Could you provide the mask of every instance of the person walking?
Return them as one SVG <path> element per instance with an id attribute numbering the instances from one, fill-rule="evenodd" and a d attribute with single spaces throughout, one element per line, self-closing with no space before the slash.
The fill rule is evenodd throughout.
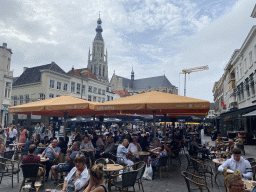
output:
<path id="1" fill-rule="evenodd" d="M 27 135 L 28 133 L 27 129 L 22 126 L 20 129 L 19 135 L 20 133 L 19 142 L 20 143 L 26 143 L 27 139 Z"/>

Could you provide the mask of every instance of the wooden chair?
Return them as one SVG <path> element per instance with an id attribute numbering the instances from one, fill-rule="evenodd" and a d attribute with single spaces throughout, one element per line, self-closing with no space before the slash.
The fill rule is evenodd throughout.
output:
<path id="1" fill-rule="evenodd" d="M 206 177 L 207 175 L 205 174 L 210 174 L 212 187 L 213 187 L 213 174 L 212 167 L 209 165 L 207 165 L 202 162 L 197 160 L 198 159 L 190 158 L 193 165 L 194 171 L 196 171 L 200 176 L 204 176 L 206 181 Z"/>
<path id="2" fill-rule="evenodd" d="M 4 158 L 0 158 L 0 172 L 1 176 L 0 183 L 1 185 L 2 179 L 5 176 L 11 177 L 12 183 L 12 189 L 13 187 L 13 181 L 14 175 L 17 175 L 17 180 L 19 184 L 19 174 L 20 170 L 19 166 L 19 162 L 17 162 L 17 161 Z M 7 163 L 8 162 L 10 163 Z"/>
<path id="3" fill-rule="evenodd" d="M 137 163 L 137 167 L 136 171 L 138 171 L 138 173 L 136 179 L 136 184 L 137 182 L 140 190 L 140 186 L 142 188 L 143 192 L 144 192 L 144 190 L 142 182 L 142 177 L 145 170 L 146 164 L 144 161 L 139 162 Z"/>
<path id="4" fill-rule="evenodd" d="M 30 164 L 25 164 L 21 165 L 23 175 L 23 179 L 20 189 L 20 191 L 27 181 L 25 180 L 29 179 L 29 183 L 32 179 L 34 182 L 39 180 L 42 176 L 43 180 L 43 189 L 45 185 L 45 170 L 46 166 L 41 164 L 28 163 Z M 38 176 L 39 167 L 43 167 L 44 171 L 39 175 Z"/>
<path id="5" fill-rule="evenodd" d="M 184 171 L 185 172 L 181 172 L 181 174 L 184 178 L 187 186 L 188 192 L 192 192 L 192 190 L 195 191 L 193 190 L 198 189 L 201 191 L 199 192 L 203 192 L 204 188 L 209 192 L 210 192 L 209 188 L 207 186 L 206 180 L 202 177 L 194 175 L 191 173 Z M 194 186 L 194 185 L 197 187 L 192 189 L 192 186 Z"/>

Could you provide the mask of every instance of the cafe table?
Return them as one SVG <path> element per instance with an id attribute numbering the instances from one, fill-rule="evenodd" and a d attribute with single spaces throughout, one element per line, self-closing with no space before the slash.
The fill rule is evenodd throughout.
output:
<path id="1" fill-rule="evenodd" d="M 141 160 L 145 161 L 148 155 L 149 157 L 150 153 L 151 152 L 141 151 L 136 151 L 138 152 L 133 152 L 133 154 L 138 155 L 139 155 Z"/>
<path id="2" fill-rule="evenodd" d="M 112 174 L 112 172 L 116 172 L 124 169 L 124 166 L 117 164 L 106 164 L 106 165 L 103 170 L 105 173 L 106 171 L 106 174 L 108 178 L 108 192 L 111 192 L 111 178 L 110 178 Z"/>
<path id="3" fill-rule="evenodd" d="M 242 179 L 245 185 L 245 191 L 252 191 L 252 190 L 256 184 L 256 181 L 249 180 L 243 179 Z"/>
<path id="4" fill-rule="evenodd" d="M 215 167 L 215 168 L 217 171 L 215 175 L 215 181 L 216 183 L 217 175 L 221 173 L 221 172 L 218 171 L 218 166 L 222 165 L 225 161 L 227 159 L 222 158 L 218 158 L 216 159 L 212 159 L 213 163 L 214 161 Z"/>
<path id="5" fill-rule="evenodd" d="M 80 149 L 80 151 L 85 152 L 95 152 L 97 150 L 95 149 Z"/>
<path id="6" fill-rule="evenodd" d="M 41 157 L 40 158 L 41 162 L 44 162 L 49 161 L 49 158 Z"/>

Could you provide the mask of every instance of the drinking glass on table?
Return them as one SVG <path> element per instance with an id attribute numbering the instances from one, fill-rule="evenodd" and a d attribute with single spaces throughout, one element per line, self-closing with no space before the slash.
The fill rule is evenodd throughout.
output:
<path id="1" fill-rule="evenodd" d="M 38 192 L 38 191 L 41 186 L 41 182 L 35 182 L 34 186 L 35 186 L 37 192 Z"/>

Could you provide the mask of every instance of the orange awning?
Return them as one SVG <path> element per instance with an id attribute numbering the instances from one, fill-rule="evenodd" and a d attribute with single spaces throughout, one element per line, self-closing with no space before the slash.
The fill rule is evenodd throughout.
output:
<path id="1" fill-rule="evenodd" d="M 207 115 L 210 108 L 210 102 L 208 101 L 193 98 L 172 94 L 154 91 L 150 92 L 135 95 L 110 101 L 104 103 L 90 104 L 90 108 L 96 111 L 124 114 L 135 114 L 133 113 L 142 114 L 152 114 L 154 110 L 158 115 L 163 114 L 178 115 L 201 116 Z"/>

